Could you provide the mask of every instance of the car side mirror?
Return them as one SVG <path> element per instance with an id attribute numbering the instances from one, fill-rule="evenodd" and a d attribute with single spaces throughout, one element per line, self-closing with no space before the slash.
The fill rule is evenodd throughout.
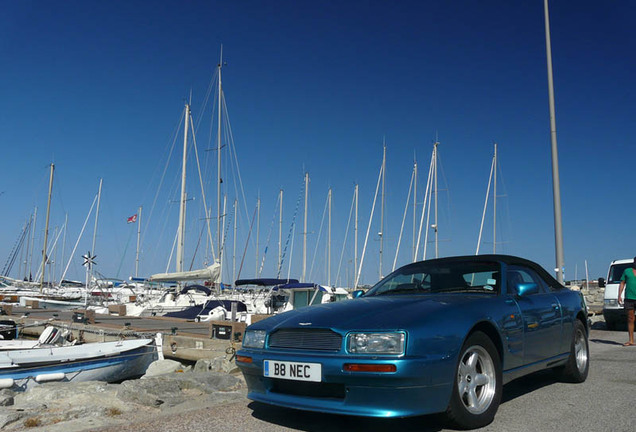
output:
<path id="1" fill-rule="evenodd" d="M 525 296 L 535 294 L 539 292 L 539 287 L 537 283 L 532 282 L 530 283 L 521 283 L 517 285 L 517 291 L 519 296 Z"/>
<path id="2" fill-rule="evenodd" d="M 598 287 L 600 288 L 604 288 L 606 285 L 605 279 L 601 277 L 602 278 L 598 278 Z"/>
<path id="3" fill-rule="evenodd" d="M 352 296 L 353 298 L 357 298 L 362 296 L 365 293 L 364 290 L 355 290 L 354 292 L 353 290 Z"/>

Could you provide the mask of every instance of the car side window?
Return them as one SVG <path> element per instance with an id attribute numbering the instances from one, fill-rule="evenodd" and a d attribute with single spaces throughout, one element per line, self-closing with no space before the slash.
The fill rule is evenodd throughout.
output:
<path id="1" fill-rule="evenodd" d="M 533 270 L 529 268 L 518 266 L 509 266 L 507 273 L 507 293 L 514 295 L 518 294 L 518 288 L 519 284 L 532 283 L 536 283 L 539 289 L 539 293 L 546 293 L 546 285 L 542 278 Z"/>

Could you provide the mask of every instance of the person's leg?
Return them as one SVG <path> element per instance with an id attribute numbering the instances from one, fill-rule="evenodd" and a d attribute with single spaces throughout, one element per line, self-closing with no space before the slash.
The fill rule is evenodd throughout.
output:
<path id="1" fill-rule="evenodd" d="M 630 345 L 634 345 L 634 332 L 635 312 L 633 308 L 627 311 L 627 323 L 629 340 L 628 344 Z"/>

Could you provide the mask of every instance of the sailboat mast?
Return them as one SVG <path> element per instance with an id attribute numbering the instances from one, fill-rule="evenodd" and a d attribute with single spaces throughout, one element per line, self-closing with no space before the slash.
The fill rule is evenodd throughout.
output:
<path id="1" fill-rule="evenodd" d="M 278 245 L 278 265 L 277 270 L 278 274 L 280 274 L 282 263 L 281 264 L 282 256 L 282 233 L 283 211 L 283 189 L 280 189 L 279 194 L 279 222 Z"/>
<path id="2" fill-rule="evenodd" d="M 183 272 L 183 266 L 184 245 L 185 235 L 186 187 L 186 171 L 187 149 L 188 130 L 190 118 L 190 106 L 186 102 L 185 109 L 183 153 L 182 162 L 182 170 L 181 193 L 179 218 L 178 241 L 177 246 L 176 269 L 177 272 Z"/>
<path id="3" fill-rule="evenodd" d="M 413 257 L 412 261 L 415 262 L 417 257 L 416 234 L 417 209 L 417 181 L 418 177 L 417 176 L 418 173 L 417 166 L 418 168 L 416 160 L 414 163 L 414 170 L 413 175 L 414 179 L 413 188 Z"/>
<path id="4" fill-rule="evenodd" d="M 135 277 L 138 277 L 139 261 L 140 245 L 141 223 L 142 210 L 142 206 L 140 206 L 138 210 L 137 225 L 138 223 L 137 238 L 136 252 L 135 269 Z"/>
<path id="5" fill-rule="evenodd" d="M 386 159 L 386 144 L 384 140 L 383 145 L 383 150 L 382 173 L 382 184 L 381 207 L 381 214 L 380 227 L 379 238 L 380 242 L 379 261 L 379 279 L 383 278 L 382 266 L 383 258 L 383 248 L 384 226 L 384 217 L 385 195 L 385 181 Z"/>
<path id="6" fill-rule="evenodd" d="M 497 253 L 496 252 L 496 233 L 497 197 L 497 145 L 498 144 L 494 143 L 494 158 L 493 167 L 494 171 L 493 176 L 494 174 L 493 191 L 493 254 Z"/>
<path id="7" fill-rule="evenodd" d="M 44 284 L 44 277 L 46 265 L 47 257 L 47 247 L 48 235 L 50 212 L 50 208 L 52 192 L 53 181 L 54 175 L 54 164 L 50 164 L 50 178 L 48 194 L 47 207 L 45 223 L 44 242 L 43 246 L 42 259 L 42 269 L 40 283 L 40 291 L 42 291 Z"/>
<path id="8" fill-rule="evenodd" d="M 35 233 L 37 222 L 37 205 L 34 209 L 33 223 L 31 229 L 31 245 L 28 256 L 28 280 L 31 281 L 32 275 L 33 250 L 35 249 Z"/>
<path id="9" fill-rule="evenodd" d="M 221 184 L 222 180 L 221 173 L 221 132 L 222 124 L 221 126 L 222 117 L 221 119 L 222 105 L 222 66 L 223 62 L 222 57 L 222 45 L 220 59 L 218 66 L 218 106 L 217 143 L 217 217 L 217 249 L 219 252 L 219 262 L 222 263 L 221 234 Z"/>
<path id="10" fill-rule="evenodd" d="M 237 201 L 235 198 L 234 203 L 234 214 L 233 247 L 233 268 L 232 281 L 236 281 L 236 255 L 237 233 Z M 258 266 L 257 271 L 255 277 L 258 277 Z M 257 266 L 258 264 L 258 255 L 257 257 Z"/>
<path id="11" fill-rule="evenodd" d="M 354 188 L 355 209 L 354 228 L 354 281 L 357 273 L 358 261 L 358 203 L 359 189 L 357 183 Z M 355 290 L 356 286 L 353 287 Z"/>
<path id="12" fill-rule="evenodd" d="M 259 246 L 260 232 L 260 206 L 261 204 L 260 199 L 260 195 L 257 199 L 257 220 L 256 239 L 256 243 L 255 266 L 255 278 L 258 278 L 259 276 L 258 272 L 259 268 L 259 250 L 260 244 Z"/>
<path id="13" fill-rule="evenodd" d="M 434 198 L 435 212 L 434 217 L 435 223 L 434 221 L 435 243 L 435 258 L 439 258 L 438 251 L 438 174 L 437 165 L 438 167 L 437 158 L 437 148 L 440 142 L 435 142 L 434 147 L 434 180 L 435 184 L 434 191 Z"/>
<path id="14" fill-rule="evenodd" d="M 95 254 L 96 237 L 97 233 L 98 222 L 100 205 L 101 199 L 101 193 L 102 189 L 103 179 L 100 179 L 98 191 L 97 205 L 96 212 L 95 220 L 93 237 L 92 242 L 91 254 Z"/>
<path id="15" fill-rule="evenodd" d="M 328 239 L 327 262 L 327 271 L 328 285 L 331 286 L 331 227 L 332 205 L 332 190 L 333 189 L 329 188 L 328 197 Z"/>
<path id="16" fill-rule="evenodd" d="M 303 237 L 303 252 L 302 275 L 302 282 L 306 281 L 305 276 L 306 278 L 306 266 L 307 244 L 307 225 L 308 197 L 309 175 L 307 172 L 305 175 L 305 185 L 304 214 Z"/>
<path id="17" fill-rule="evenodd" d="M 67 236 L 68 220 L 68 213 L 65 214 L 64 230 L 64 234 L 62 248 L 62 256 L 61 260 L 62 266 L 65 259 L 66 241 Z M 63 280 L 60 280 L 60 285 L 62 281 Z"/>

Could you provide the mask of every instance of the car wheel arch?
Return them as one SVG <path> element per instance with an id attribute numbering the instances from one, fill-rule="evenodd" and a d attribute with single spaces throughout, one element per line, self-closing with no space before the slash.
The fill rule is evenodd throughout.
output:
<path id="1" fill-rule="evenodd" d="M 587 334 L 589 335 L 590 328 L 589 327 L 588 323 L 587 318 L 583 312 L 581 310 L 577 315 L 575 319 L 579 320 L 583 325 Z"/>
<path id="2" fill-rule="evenodd" d="M 490 322 L 486 321 L 481 321 L 473 326 L 467 334 L 462 342 L 462 346 L 466 340 L 474 333 L 479 331 L 483 333 L 488 336 L 495 346 L 497 350 L 500 360 L 503 364 L 503 344 L 501 336 L 496 326 Z"/>

